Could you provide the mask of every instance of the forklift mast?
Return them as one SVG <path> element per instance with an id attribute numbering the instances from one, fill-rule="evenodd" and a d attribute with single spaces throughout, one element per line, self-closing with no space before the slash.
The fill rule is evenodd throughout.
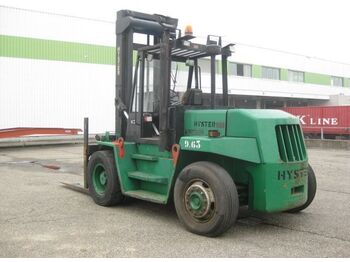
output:
<path id="1" fill-rule="evenodd" d="M 156 14 L 152 15 L 126 10 L 117 11 L 116 33 L 117 37 L 116 44 L 116 91 L 115 104 L 116 108 L 115 117 L 115 130 L 116 136 L 120 136 L 127 140 L 130 135 L 129 129 L 138 125 L 140 130 L 135 131 L 136 137 L 141 137 L 142 130 L 144 78 L 145 58 L 149 55 L 155 58 L 158 64 L 157 68 L 153 68 L 153 90 L 154 112 L 157 116 L 158 120 L 157 124 L 159 136 L 154 140 L 159 146 L 161 151 L 168 150 L 173 142 L 171 138 L 173 135 L 169 129 L 170 117 L 169 111 L 170 101 L 171 61 L 187 63 L 190 59 L 194 62 L 189 67 L 187 89 L 189 91 L 192 85 L 193 71 L 195 74 L 195 89 L 199 89 L 198 82 L 198 58 L 210 57 L 211 61 L 211 84 L 210 107 L 215 109 L 215 89 L 216 63 L 215 59 L 217 55 L 221 55 L 222 65 L 223 106 L 228 106 L 227 83 L 227 57 L 231 55 L 230 45 L 223 48 L 221 46 L 221 37 L 217 37 L 219 41 L 213 41 L 212 36 L 208 36 L 207 45 L 193 44 L 189 41 L 195 37 L 191 35 L 181 36 L 181 31 L 177 28 L 178 20 L 170 17 Z M 139 103 L 140 122 L 134 120 L 134 126 L 130 125 L 130 114 L 132 111 L 133 101 L 135 94 L 136 85 L 139 85 L 140 96 Z M 147 39 L 147 43 L 140 44 L 135 42 L 135 33 L 146 35 Z M 133 73 L 134 63 L 133 59 L 135 50 L 137 55 L 134 75 Z"/>
<path id="2" fill-rule="evenodd" d="M 128 114 L 131 109 L 132 96 L 133 68 L 133 51 L 142 47 L 142 44 L 134 44 L 134 33 L 147 34 L 148 44 L 151 36 L 153 36 L 154 45 L 160 42 L 168 43 L 170 35 L 174 36 L 178 20 L 172 18 L 159 15 L 150 15 L 127 10 L 122 10 L 117 13 L 116 35 L 117 33 L 116 68 L 116 97 L 115 101 L 116 109 L 116 120 L 115 125 L 116 134 L 120 134 L 121 137 L 126 137 Z M 169 51 L 166 50 L 166 43 L 162 49 L 162 55 L 160 61 L 160 68 L 166 72 L 163 76 L 160 85 L 165 89 L 170 85 L 170 61 L 169 57 L 165 57 Z M 160 112 L 164 112 L 159 116 L 167 115 L 168 96 L 164 95 L 163 99 L 157 98 L 161 101 Z M 165 131 L 164 123 L 160 127 L 160 133 Z M 167 90 L 163 90 L 160 93 L 167 93 Z"/>

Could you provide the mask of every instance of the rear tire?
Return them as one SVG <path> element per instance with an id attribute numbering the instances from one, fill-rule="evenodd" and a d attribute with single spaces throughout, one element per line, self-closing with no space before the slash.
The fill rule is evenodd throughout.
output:
<path id="1" fill-rule="evenodd" d="M 237 218 L 239 207 L 239 201 L 236 187 L 232 179 L 225 169 L 216 164 L 205 161 L 201 161 L 189 165 L 182 170 L 176 181 L 174 189 L 174 200 L 176 211 L 180 221 L 190 232 L 202 235 L 213 237 L 217 236 L 225 232 L 233 225 Z"/>
<path id="2" fill-rule="evenodd" d="M 301 206 L 287 211 L 287 212 L 292 213 L 296 213 L 301 211 L 308 207 L 312 202 L 315 196 L 317 189 L 317 185 L 315 173 L 310 165 L 308 165 L 308 194 L 306 203 Z"/>
<path id="3" fill-rule="evenodd" d="M 89 192 L 95 203 L 102 206 L 111 206 L 116 205 L 120 203 L 124 200 L 124 196 L 122 194 L 119 180 L 116 168 L 114 157 L 112 151 L 97 151 L 91 155 L 88 165 L 88 178 Z"/>

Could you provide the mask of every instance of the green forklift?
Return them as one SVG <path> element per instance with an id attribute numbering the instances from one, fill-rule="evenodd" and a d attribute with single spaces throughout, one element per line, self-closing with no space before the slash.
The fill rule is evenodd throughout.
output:
<path id="1" fill-rule="evenodd" d="M 166 204 L 173 201 L 179 219 L 186 229 L 194 233 L 211 237 L 220 235 L 229 229 L 236 221 L 240 206 L 248 206 L 250 210 L 270 213 L 275 212 L 299 212 L 311 204 L 316 192 L 315 174 L 309 164 L 302 131 L 297 118 L 280 110 L 239 109 L 229 108 L 227 66 L 234 44 L 222 46 L 221 37 L 209 35 L 205 44 L 197 43 L 190 29 L 183 33 L 177 27 L 178 19 L 156 14 L 152 15 L 128 10 L 117 11 L 116 32 L 116 59 L 115 132 L 96 136 L 96 142 L 88 144 L 88 123 L 85 128 L 84 185 L 96 204 L 103 206 L 119 205 L 128 198 L 136 198 L 160 204 Z M 200 63 L 205 58 L 210 67 L 210 93 L 202 91 L 202 75 Z M 177 68 L 186 73 L 182 95 L 175 91 Z M 217 72 L 220 65 L 222 75 L 220 93 L 216 94 Z"/>

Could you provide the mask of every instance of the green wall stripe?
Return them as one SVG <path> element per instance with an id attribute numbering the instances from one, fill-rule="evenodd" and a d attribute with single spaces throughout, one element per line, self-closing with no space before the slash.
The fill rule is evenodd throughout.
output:
<path id="1" fill-rule="evenodd" d="M 280 71 L 280 80 L 288 81 L 288 69 L 286 69 L 282 68 Z"/>
<path id="2" fill-rule="evenodd" d="M 116 54 L 115 47 L 72 42 L 41 39 L 4 35 L 0 35 L 0 57 L 7 57 L 24 58 L 46 60 L 87 63 L 97 64 L 114 65 L 115 63 Z M 331 76 L 316 73 L 304 72 L 305 83 L 324 85 L 330 85 L 331 81 Z M 262 66 L 252 64 L 252 78 L 262 78 Z M 281 80 L 288 81 L 288 69 L 281 69 Z M 344 78 L 344 87 L 350 87 L 350 78 Z M 217 60 L 217 71 L 221 74 L 221 63 Z M 180 70 L 187 67 L 179 65 Z M 229 72 L 232 72 L 231 67 L 229 63 Z M 134 61 L 135 63 L 136 56 L 134 56 Z"/>
<path id="3" fill-rule="evenodd" d="M 222 66 L 221 62 L 222 61 L 216 60 L 216 73 L 218 74 L 222 74 Z"/>
<path id="4" fill-rule="evenodd" d="M 330 85 L 331 83 L 331 76 L 327 75 L 320 74 L 316 73 L 306 72 L 304 74 L 304 82 L 307 83 L 323 85 Z"/>
<path id="5" fill-rule="evenodd" d="M 21 37 L 4 35 L 0 35 L 0 56 L 7 57 L 26 58 L 35 59 L 50 60 L 100 64 L 105 64 L 110 65 L 115 64 L 115 48 L 107 46 L 68 42 Z"/>
<path id="6" fill-rule="evenodd" d="M 252 68 L 252 77 L 255 78 L 261 78 L 262 76 L 262 66 L 258 65 L 254 65 L 253 63 Z"/>

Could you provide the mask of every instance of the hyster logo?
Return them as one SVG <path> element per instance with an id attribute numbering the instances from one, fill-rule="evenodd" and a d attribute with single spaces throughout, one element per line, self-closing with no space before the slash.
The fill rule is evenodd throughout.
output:
<path id="1" fill-rule="evenodd" d="M 225 123 L 223 122 L 207 121 L 194 121 L 193 123 L 194 127 L 201 127 L 216 128 L 214 127 L 219 128 L 223 128 L 225 127 Z"/>
<path id="2" fill-rule="evenodd" d="M 334 117 L 335 118 L 316 118 L 312 117 L 309 115 L 299 115 L 297 116 L 299 119 L 301 124 L 303 125 L 322 126 L 337 126 L 338 124 L 338 118 Z"/>
<path id="3" fill-rule="evenodd" d="M 286 170 L 278 171 L 277 176 L 278 174 L 278 180 L 287 180 L 296 179 L 304 177 L 308 175 L 308 170 L 306 169 L 303 169 L 299 170 Z"/>

